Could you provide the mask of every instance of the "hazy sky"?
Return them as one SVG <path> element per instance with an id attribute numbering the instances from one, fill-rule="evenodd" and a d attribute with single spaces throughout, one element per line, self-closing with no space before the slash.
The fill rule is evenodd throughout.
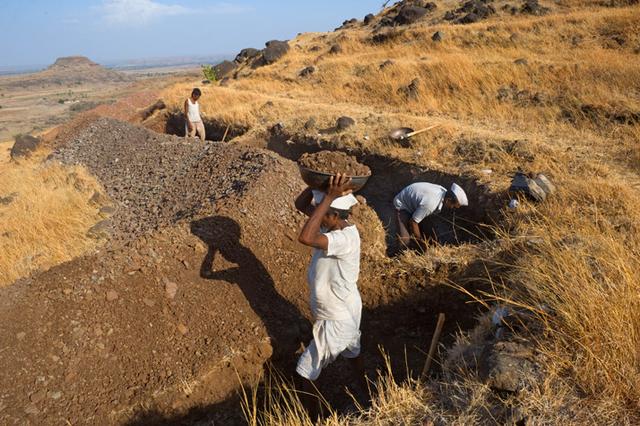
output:
<path id="1" fill-rule="evenodd" d="M 50 64 L 59 56 L 83 55 L 99 62 L 125 59 L 237 53 L 243 47 L 263 47 L 265 41 L 272 39 L 290 39 L 299 32 L 328 31 L 340 25 L 344 20 L 355 17 L 361 19 L 368 13 L 378 11 L 384 0 L 328 0 L 296 1 L 292 0 L 272 1 L 244 0 L 239 1 L 193 0 L 0 0 L 0 26 L 3 34 L 0 38 L 0 67 Z"/>

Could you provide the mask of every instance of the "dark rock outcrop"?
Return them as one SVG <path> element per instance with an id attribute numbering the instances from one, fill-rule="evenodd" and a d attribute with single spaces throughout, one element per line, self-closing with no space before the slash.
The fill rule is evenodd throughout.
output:
<path id="1" fill-rule="evenodd" d="M 407 25 L 412 24 L 417 22 L 425 16 L 430 10 L 426 8 L 422 7 L 414 6 L 405 6 L 400 9 L 398 14 L 394 20 L 394 23 L 398 25 Z"/>
<path id="2" fill-rule="evenodd" d="M 521 14 L 527 14 L 539 16 L 546 14 L 549 10 L 548 8 L 540 6 L 538 0 L 525 0 L 520 10 Z"/>
<path id="3" fill-rule="evenodd" d="M 28 156 L 40 146 L 41 142 L 39 138 L 34 137 L 30 135 L 19 135 L 15 137 L 15 143 L 11 149 L 10 154 L 11 158 L 15 160 L 16 159 Z"/>
<path id="4" fill-rule="evenodd" d="M 262 56 L 264 60 L 265 64 L 269 65 L 274 63 L 280 59 L 289 51 L 290 47 L 287 41 L 283 41 L 273 40 L 266 43 L 266 47 L 263 51 Z"/>
<path id="5" fill-rule="evenodd" d="M 234 60 L 237 63 L 243 63 L 249 60 L 253 59 L 261 54 L 261 52 L 259 49 L 251 48 L 246 48 L 241 50 Z"/>
<path id="6" fill-rule="evenodd" d="M 215 75 L 218 79 L 222 79 L 229 76 L 231 74 L 237 69 L 238 65 L 234 62 L 226 60 L 214 66 Z"/>

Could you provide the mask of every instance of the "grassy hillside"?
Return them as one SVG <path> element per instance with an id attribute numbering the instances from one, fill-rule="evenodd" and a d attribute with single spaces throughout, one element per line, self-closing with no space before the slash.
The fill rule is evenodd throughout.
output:
<path id="1" fill-rule="evenodd" d="M 497 224 L 503 250 L 485 261 L 484 278 L 492 284 L 492 293 L 476 295 L 485 304 L 499 302 L 531 310 L 530 336 L 545 360 L 545 379 L 530 390 L 501 401 L 473 376 L 458 377 L 455 383 L 409 383 L 399 386 L 384 378 L 372 409 L 355 417 L 329 420 L 331 424 L 386 424 L 448 421 L 461 424 L 490 422 L 494 405 L 516 406 L 537 423 L 567 423 L 630 424 L 638 421 L 640 394 L 640 176 L 640 10 L 637 6 L 605 7 L 598 2 L 565 1 L 546 5 L 552 9 L 544 16 L 498 14 L 480 23 L 453 26 L 438 19 L 382 32 L 389 35 L 383 43 L 374 42 L 372 28 L 359 25 L 327 34 L 306 33 L 289 42 L 291 49 L 278 63 L 255 69 L 244 67 L 224 86 L 204 86 L 201 104 L 208 121 L 250 128 L 237 142 L 261 145 L 269 136 L 267 129 L 280 121 L 294 144 L 307 139 L 397 158 L 435 170 L 473 176 L 496 190 L 506 190 L 514 170 L 545 172 L 559 187 L 556 196 L 541 205 L 526 205 Z M 400 126 L 423 127 L 437 122 L 441 127 L 416 138 L 410 149 L 388 142 L 387 130 Z M 173 86 L 162 95 L 169 105 L 178 108 L 196 83 Z M 355 118 L 357 125 L 335 136 L 326 132 L 342 114 Z M 274 422 L 297 424 L 300 414 L 276 409 Z M 416 78 L 417 96 L 408 98 L 405 88 Z M 405 256 L 402 261 L 419 266 L 420 256 Z M 300 70 L 313 65 L 316 72 L 301 78 Z M 443 41 L 432 41 L 435 31 L 443 32 Z M 341 45 L 341 53 L 328 53 L 333 44 Z M 474 336 L 460 337 L 462 347 Z M 464 290 L 464 282 L 449 283 Z M 438 14 L 447 9 L 442 2 Z"/>

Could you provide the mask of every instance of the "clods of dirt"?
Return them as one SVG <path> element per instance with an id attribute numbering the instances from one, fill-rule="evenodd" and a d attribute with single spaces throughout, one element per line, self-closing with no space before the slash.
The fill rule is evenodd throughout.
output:
<path id="1" fill-rule="evenodd" d="M 369 167 L 358 162 L 357 159 L 342 152 L 336 151 L 327 151 L 329 150 L 311 154 L 307 153 L 301 156 L 297 163 L 308 169 L 325 173 L 345 173 L 350 176 L 367 176 L 371 175 L 371 171 Z"/>

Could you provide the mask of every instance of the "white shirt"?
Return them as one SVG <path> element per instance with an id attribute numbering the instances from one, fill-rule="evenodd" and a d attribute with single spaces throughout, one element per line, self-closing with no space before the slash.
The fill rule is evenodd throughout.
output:
<path id="1" fill-rule="evenodd" d="M 416 223 L 420 223 L 424 218 L 442 209 L 444 198 L 447 192 L 445 188 L 439 185 L 425 182 L 420 182 L 409 185 L 395 196 L 393 203 L 397 210 L 404 210 L 411 214 L 413 219 Z"/>
<path id="2" fill-rule="evenodd" d="M 201 119 L 199 109 L 199 104 L 197 100 L 194 104 L 190 98 L 187 99 L 188 105 L 188 120 L 193 123 L 201 122 Z"/>
<path id="3" fill-rule="evenodd" d="M 310 291 L 311 308 L 316 320 L 344 320 L 352 318 L 352 313 L 349 307 L 354 298 L 359 298 L 359 292 L 357 286 L 360 262 L 360 237 L 356 226 L 351 225 L 342 229 L 322 233 L 328 238 L 328 247 L 326 252 L 315 248 L 308 272 L 308 283 Z"/>

